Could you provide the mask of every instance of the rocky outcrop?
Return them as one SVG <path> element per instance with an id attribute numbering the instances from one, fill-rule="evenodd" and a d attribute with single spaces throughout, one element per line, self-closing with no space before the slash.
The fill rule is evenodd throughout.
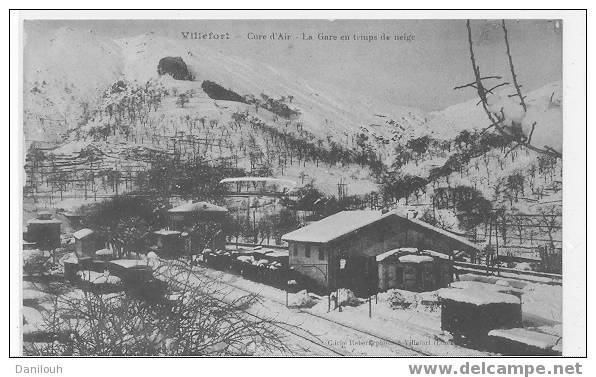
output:
<path id="1" fill-rule="evenodd" d="M 159 75 L 168 74 L 177 80 L 183 80 L 192 81 L 194 78 L 190 72 L 186 64 L 181 57 L 165 57 L 159 60 L 157 70 Z"/>

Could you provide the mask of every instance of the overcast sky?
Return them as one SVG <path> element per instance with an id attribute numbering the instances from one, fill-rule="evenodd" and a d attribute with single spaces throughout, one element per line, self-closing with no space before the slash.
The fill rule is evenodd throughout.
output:
<path id="1" fill-rule="evenodd" d="M 461 20 L 217 20 L 210 21 L 163 20 L 47 20 L 41 21 L 26 21 L 25 30 L 28 40 L 36 40 L 61 27 L 71 27 L 83 30 L 91 29 L 102 35 L 116 39 L 151 32 L 160 35 L 181 40 L 184 31 L 228 33 L 232 39 L 223 41 L 193 40 L 189 44 L 205 44 L 222 52 L 257 60 L 307 79 L 338 87 L 347 92 L 356 91 L 375 98 L 382 97 L 393 103 L 429 110 L 437 110 L 474 97 L 474 90 L 453 91 L 453 87 L 471 81 L 473 77 L 468 49 L 465 21 Z M 560 80 L 562 75 L 562 26 L 560 21 L 542 20 L 509 20 L 508 25 L 511 48 L 519 79 L 528 91 L 553 81 Z M 499 21 L 473 20 L 472 24 L 479 63 L 483 73 L 504 75 L 509 80 L 503 35 Z M 328 35 L 403 35 L 414 35 L 414 41 L 316 41 L 318 32 Z M 267 35 L 272 32 L 285 32 L 292 35 L 291 41 L 273 40 L 257 41 L 247 39 L 248 33 Z M 302 41 L 302 33 L 313 35 L 314 41 Z"/>

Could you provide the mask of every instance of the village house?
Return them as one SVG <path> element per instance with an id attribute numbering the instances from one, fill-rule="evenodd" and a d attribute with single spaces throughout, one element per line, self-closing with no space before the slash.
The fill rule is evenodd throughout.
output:
<path id="1" fill-rule="evenodd" d="M 153 232 L 155 243 L 155 249 L 163 252 L 167 254 L 175 255 L 183 253 L 185 249 L 184 245 L 185 241 L 181 236 L 183 234 L 179 231 L 169 230 L 162 229 L 157 231 Z"/>
<path id="2" fill-rule="evenodd" d="M 416 219 L 400 215 L 395 212 L 383 213 L 379 211 L 361 210 L 359 211 L 343 211 L 284 235 L 282 239 L 289 243 L 289 264 L 291 269 L 304 276 L 320 288 L 328 290 L 344 287 L 349 288 L 361 295 L 371 294 L 378 291 L 378 263 L 376 257 L 389 251 L 402 248 L 415 248 L 419 250 L 432 250 L 450 258 L 456 250 L 475 254 L 479 249 L 475 244 L 461 237 Z M 405 260 L 401 263 L 412 263 Z"/>
<path id="3" fill-rule="evenodd" d="M 27 242 L 35 243 L 36 247 L 42 250 L 50 250 L 59 247 L 61 243 L 60 237 L 61 225 L 61 221 L 53 218 L 51 213 L 47 212 L 39 212 L 37 217 L 28 221 L 27 224 L 27 231 L 24 238 Z"/>
<path id="4" fill-rule="evenodd" d="M 75 252 L 78 258 L 79 259 L 94 258 L 96 251 L 102 249 L 105 245 L 97 233 L 90 229 L 86 228 L 77 231 L 72 234 L 75 240 Z"/>
<path id="5" fill-rule="evenodd" d="M 199 233 L 202 226 L 208 232 L 207 227 L 209 223 L 224 224 L 228 212 L 226 208 L 205 202 L 194 202 L 184 204 L 168 210 L 168 214 L 170 230 L 178 231 L 183 233 L 188 232 L 199 227 Z M 225 249 L 226 235 L 223 229 L 213 236 L 208 245 L 204 245 L 205 237 L 200 234 L 190 234 L 186 242 L 186 246 L 187 252 L 191 253 L 201 251 L 202 248 L 207 247 L 214 249 Z"/>

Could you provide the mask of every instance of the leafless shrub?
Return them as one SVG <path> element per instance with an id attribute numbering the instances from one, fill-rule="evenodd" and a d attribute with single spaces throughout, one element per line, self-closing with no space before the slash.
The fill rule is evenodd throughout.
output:
<path id="1" fill-rule="evenodd" d="M 186 261 L 174 261 L 160 264 L 154 267 L 154 276 L 165 285 L 166 294 L 154 300 L 141 299 L 129 291 L 109 294 L 77 290 L 66 293 L 52 288 L 54 295 L 53 309 L 45 312 L 43 332 L 59 335 L 54 342 L 32 344 L 24 351 L 30 355 L 124 356 L 145 355 L 222 355 L 287 354 L 293 351 L 287 346 L 276 320 L 257 314 L 249 314 L 248 310 L 260 302 L 258 295 L 237 295 L 237 291 L 229 291 L 219 282 L 199 274 Z"/>

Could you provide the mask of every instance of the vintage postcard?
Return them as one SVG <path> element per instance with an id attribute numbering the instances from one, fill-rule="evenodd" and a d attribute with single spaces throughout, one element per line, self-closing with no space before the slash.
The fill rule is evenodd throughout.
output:
<path id="1" fill-rule="evenodd" d="M 570 273 L 580 279 L 585 272 L 585 253 L 564 243 L 564 211 L 563 188 L 568 174 L 563 132 L 584 133 L 584 123 L 567 124 L 563 45 L 567 24 L 563 17 L 527 17 L 520 10 L 517 17 L 470 16 L 425 18 L 260 18 L 252 12 L 239 19 L 227 12 L 227 19 L 110 18 L 22 16 L 20 116 L 21 153 L 21 208 L 19 252 L 10 252 L 22 264 L 12 291 L 19 299 L 18 352 L 24 356 L 325 356 L 329 357 L 474 356 L 562 356 L 567 339 L 563 291 Z M 568 247 L 578 268 L 563 270 Z"/>

